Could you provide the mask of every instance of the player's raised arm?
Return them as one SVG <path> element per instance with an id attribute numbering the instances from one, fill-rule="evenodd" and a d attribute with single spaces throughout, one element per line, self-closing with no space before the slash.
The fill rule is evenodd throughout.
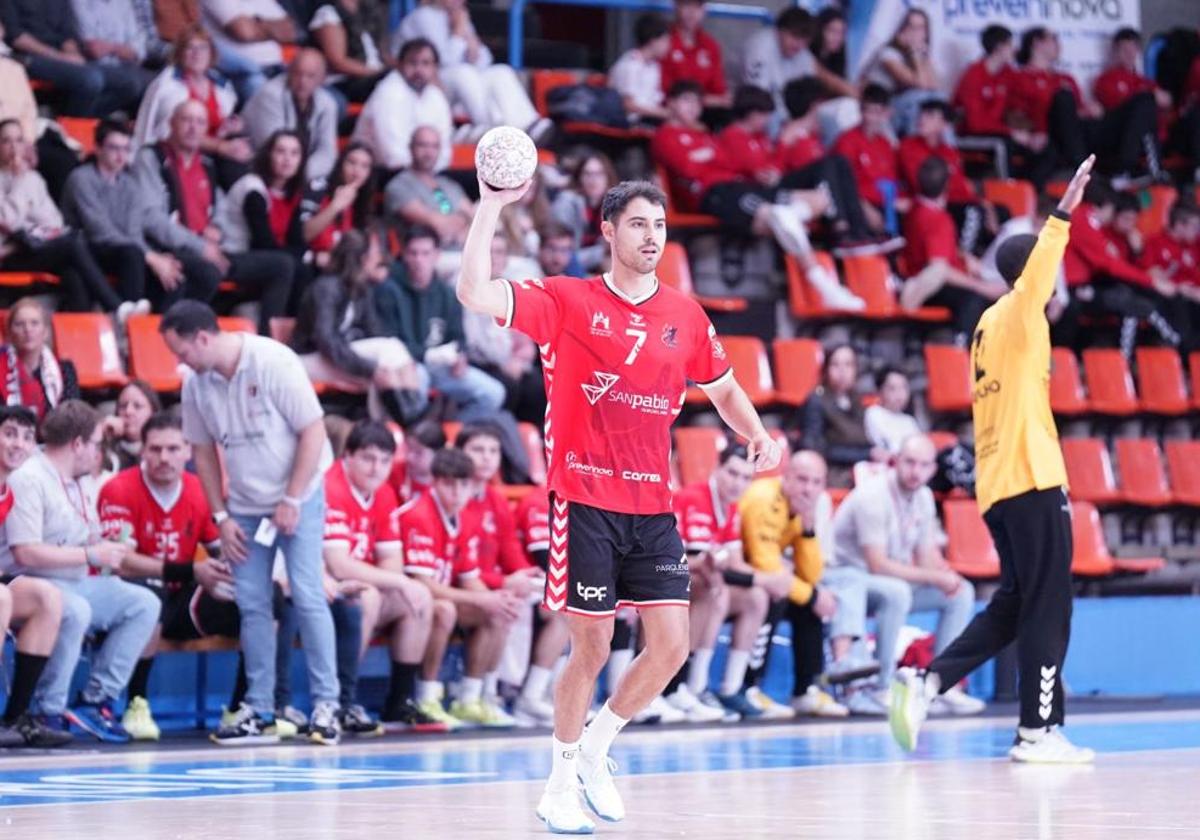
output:
<path id="1" fill-rule="evenodd" d="M 508 292 L 503 283 L 493 280 L 490 250 L 501 210 L 508 204 L 518 201 L 530 188 L 532 181 L 514 189 L 494 190 L 479 180 L 480 199 L 463 248 L 461 269 L 456 289 L 457 298 L 467 309 L 485 313 L 495 318 L 505 318 L 508 310 Z"/>

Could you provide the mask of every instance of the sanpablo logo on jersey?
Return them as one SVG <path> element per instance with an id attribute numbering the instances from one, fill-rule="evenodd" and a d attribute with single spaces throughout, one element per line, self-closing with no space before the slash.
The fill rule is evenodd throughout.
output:
<path id="1" fill-rule="evenodd" d="M 598 372 L 593 372 L 593 374 L 596 384 L 581 383 L 581 386 L 590 404 L 594 406 L 615 383 L 619 380 L 620 376 L 615 374 Z"/>

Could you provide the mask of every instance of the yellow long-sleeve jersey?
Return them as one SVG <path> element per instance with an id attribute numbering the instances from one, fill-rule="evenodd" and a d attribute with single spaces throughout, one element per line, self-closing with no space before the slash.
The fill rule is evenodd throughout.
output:
<path id="1" fill-rule="evenodd" d="M 762 478 L 752 483 L 738 504 L 742 526 L 742 545 L 745 561 L 754 568 L 769 573 L 784 569 L 783 559 L 784 549 L 791 548 L 793 553 L 794 573 L 788 599 L 797 604 L 805 605 L 812 599 L 815 587 L 823 572 L 823 558 L 815 535 L 806 535 L 799 515 L 793 515 L 781 489 L 781 478 Z"/>

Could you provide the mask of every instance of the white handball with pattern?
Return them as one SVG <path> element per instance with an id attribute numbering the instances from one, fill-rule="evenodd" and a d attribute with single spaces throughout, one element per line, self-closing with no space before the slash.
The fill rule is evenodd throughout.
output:
<path id="1" fill-rule="evenodd" d="M 497 190 L 507 190 L 521 186 L 533 177 L 538 163 L 537 150 L 533 140 L 521 129 L 510 126 L 497 126 L 487 131 L 478 142 L 475 153 L 475 164 L 480 179 L 488 186 Z"/>

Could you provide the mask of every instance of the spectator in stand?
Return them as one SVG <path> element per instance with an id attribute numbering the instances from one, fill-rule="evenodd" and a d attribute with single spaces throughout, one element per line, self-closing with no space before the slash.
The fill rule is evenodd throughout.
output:
<path id="1" fill-rule="evenodd" d="M 145 382 L 139 379 L 133 379 L 118 392 L 114 414 L 103 420 L 105 451 L 102 460 L 102 471 L 117 473 L 140 463 L 143 448 L 142 431 L 148 420 L 162 410 L 161 400 L 156 392 Z"/>
<path id="2" fill-rule="evenodd" d="M 600 209 L 602 200 L 607 191 L 619 181 L 615 168 L 606 154 L 596 151 L 590 151 L 582 156 L 572 173 L 570 185 L 555 196 L 552 205 L 553 220 L 572 232 L 576 257 L 585 272 L 599 273 L 605 268 L 610 249 L 600 233 Z"/>
<path id="3" fill-rule="evenodd" d="M 520 199 L 504 207 L 499 222 L 499 228 L 508 238 L 510 252 L 517 257 L 538 258 L 541 244 L 540 232 L 552 223 L 552 211 L 545 180 L 540 171 L 535 173 L 530 188 Z"/>
<path id="4" fill-rule="evenodd" d="M 1121 257 L 1119 248 L 1109 239 L 1104 229 L 1115 213 L 1114 191 L 1101 177 L 1093 176 L 1084 193 L 1083 200 L 1071 215 L 1071 236 L 1064 255 L 1064 273 L 1072 298 L 1068 311 L 1059 322 L 1055 343 L 1075 346 L 1079 337 L 1079 315 L 1096 313 L 1118 317 L 1120 321 L 1120 348 L 1126 359 L 1131 359 L 1140 322 L 1145 320 L 1165 344 L 1177 347 L 1181 342 L 1180 334 L 1167 317 L 1170 309 L 1164 295 L 1172 290 L 1166 272 L 1156 267 L 1143 269 Z"/>
<path id="5" fill-rule="evenodd" d="M 1162 177 L 1157 138 L 1157 116 L 1154 95 L 1147 91 L 1133 95 L 1118 107 L 1106 113 L 1100 106 L 1083 99 L 1075 79 L 1054 69 L 1060 53 L 1058 34 L 1041 27 L 1033 27 L 1023 34 L 1017 60 L 1021 66 L 1014 74 L 1009 90 L 1011 105 L 1017 125 L 1037 133 L 1046 133 L 1057 164 L 1072 167 L 1084 159 L 1091 150 L 1096 151 L 1108 171 L 1126 178 L 1141 169 L 1144 155 L 1149 176 L 1156 179 Z"/>
<path id="6" fill-rule="evenodd" d="M 272 570 L 277 552 L 282 552 L 305 653 L 314 705 L 309 738 L 321 744 L 336 744 L 339 738 L 334 627 L 324 591 L 321 546 L 325 514 L 323 478 L 332 462 L 320 405 L 299 358 L 284 346 L 265 337 L 220 331 L 214 312 L 202 302 L 180 301 L 165 314 L 159 326 L 166 345 L 195 373 L 184 381 L 182 396 L 183 428 L 194 455 L 198 475 L 220 532 L 222 559 L 232 564 L 248 686 L 245 700 L 213 736 L 220 744 L 254 743 L 274 722 L 276 640 L 272 602 Z M 219 441 L 228 483 L 228 502 L 217 447 Z"/>
<path id="7" fill-rule="evenodd" d="M 447 441 L 442 424 L 437 420 L 425 419 L 407 427 L 404 432 L 404 455 L 395 459 L 388 481 L 395 492 L 400 504 L 405 505 L 431 489 L 433 481 L 432 462 L 436 453 L 446 447 Z"/>
<path id="8" fill-rule="evenodd" d="M 403 573 L 404 558 L 395 493 L 386 482 L 396 449 L 395 439 L 384 425 L 367 419 L 354 425 L 346 442 L 345 451 L 326 474 L 326 511 L 323 559 L 330 574 L 339 581 L 358 581 L 369 587 L 358 596 L 362 606 L 362 644 L 359 656 L 365 655 L 369 643 L 379 632 L 386 632 L 391 662 L 391 677 L 381 719 L 415 731 L 446 731 L 447 721 L 429 716 L 416 703 L 416 680 L 432 628 L 433 604 L 430 590 Z M 341 676 L 341 723 L 345 731 L 378 734 L 380 729 L 355 699 L 356 674 Z"/>
<path id="9" fill-rule="evenodd" d="M 515 71 L 507 65 L 494 63 L 491 51 L 480 39 L 471 21 L 466 0 L 433 0 L 414 9 L 401 21 L 393 43 L 407 43 L 415 40 L 428 42 L 435 54 L 435 61 L 441 64 L 440 79 L 452 104 L 464 112 L 470 124 L 456 140 L 467 142 L 477 139 L 487 127 L 509 125 L 525 129 L 536 142 L 541 140 L 553 125 L 549 119 L 540 117 Z"/>
<path id="10" fill-rule="evenodd" d="M 950 172 L 942 158 L 930 155 L 917 172 L 917 194 L 912 207 L 904 220 L 905 249 L 903 253 L 904 269 L 908 276 L 900 296 L 901 305 L 907 309 L 914 309 L 927 304 L 950 308 L 956 344 L 965 348 L 984 309 L 1003 293 L 1003 289 L 981 278 L 981 267 L 978 260 L 961 246 L 953 218 L 947 208 L 948 187 Z"/>
<path id="11" fill-rule="evenodd" d="M 632 123 L 639 124 L 656 124 L 667 118 L 666 110 L 663 106 L 662 63 L 667 55 L 671 42 L 667 22 L 656 14 L 644 14 L 634 22 L 634 47 L 623 54 L 611 68 L 607 78 L 609 86 L 621 94 L 623 106 Z M 703 8 L 699 1 L 696 6 Z"/>
<path id="12" fill-rule="evenodd" d="M 172 216 L 172 232 L 188 243 L 176 253 L 186 276 L 195 278 L 208 296 L 187 294 L 201 300 L 209 299 L 223 277 L 235 283 L 242 295 L 259 303 L 259 329 L 264 335 L 268 332 L 270 318 L 284 314 L 293 286 L 293 264 L 289 255 L 268 251 L 238 251 L 227 245 L 215 215 L 219 205 L 215 166 L 199 150 L 200 139 L 205 134 L 206 114 L 200 103 L 190 100 L 177 105 L 168 139 L 138 152 L 137 174 L 143 193 L 157 203 L 156 212 Z"/>
<path id="13" fill-rule="evenodd" d="M 418 384 L 414 362 L 404 344 L 396 338 L 383 336 L 371 298 L 371 275 L 386 272 L 383 244 L 378 233 L 350 230 L 334 249 L 328 274 L 313 282 L 302 300 L 291 341 L 311 379 L 340 387 L 346 391 L 368 391 L 368 412 L 376 419 L 387 417 L 400 424 L 412 421 L 424 406 L 427 397 L 413 393 Z"/>
<path id="14" fill-rule="evenodd" d="M 906 374 L 898 368 L 888 365 L 876 374 L 876 384 L 880 402 L 866 408 L 864 415 L 864 426 L 872 445 L 885 449 L 893 456 L 898 454 L 904 441 L 911 436 L 921 434 L 921 430 L 915 418 L 908 412 L 911 395 L 909 380 Z"/>
<path id="15" fill-rule="evenodd" d="M 562 275 L 573 276 L 581 276 L 576 270 L 573 247 L 573 238 L 569 230 L 553 223 L 551 223 L 539 231 L 539 243 L 537 258 L 541 276 L 545 277 Z"/>
<path id="16" fill-rule="evenodd" d="M 435 129 L 442 141 L 435 168 L 439 172 L 450 164 L 453 126 L 449 101 L 438 83 L 439 52 L 429 40 L 417 38 L 404 42 L 398 53 L 398 68 L 387 74 L 368 98 L 358 119 L 353 137 L 371 147 L 380 165 L 389 171 L 412 166 L 411 147 L 412 134 L 418 127 L 429 126 Z"/>
<path id="17" fill-rule="evenodd" d="M 8 311 L 5 327 L 6 344 L 0 345 L 0 378 L 5 389 L 3 404 L 8 405 L 20 405 L 32 410 L 39 422 L 53 409 L 65 400 L 79 400 L 80 392 L 75 367 L 71 361 L 57 359 L 51 345 L 51 332 L 50 313 L 39 299 L 27 296 L 14 302 Z"/>
<path id="18" fill-rule="evenodd" d="M 844 12 L 838 6 L 827 6 L 818 13 L 815 20 L 811 51 L 816 62 L 816 76 L 831 94 L 858 99 L 860 92 L 859 87 L 849 81 L 847 75 L 846 42 L 847 25 Z"/>
<path id="19" fill-rule="evenodd" d="M 1144 241 L 1138 226 L 1141 209 L 1141 204 L 1137 194 L 1125 192 L 1117 192 L 1114 196 L 1114 214 L 1104 230 L 1106 236 L 1116 245 L 1122 258 L 1131 263 L 1136 263 L 1144 248 Z"/>
<path id="20" fill-rule="evenodd" d="M 102 67 L 115 67 L 123 71 L 130 83 L 136 85 L 138 99 L 151 80 L 152 74 L 142 66 L 147 57 L 146 46 L 131 0 L 70 0 L 80 43 L 85 55 Z"/>
<path id="21" fill-rule="evenodd" d="M 319 3 L 307 27 L 316 45 L 324 55 L 331 71 L 328 82 L 347 99 L 354 102 L 362 102 L 367 99 L 377 83 L 389 69 L 372 35 L 368 11 L 365 7 L 372 0 L 336 0 L 331 3 Z"/>
<path id="22" fill-rule="evenodd" d="M 161 68 L 168 63 L 171 57 L 173 39 L 165 39 L 160 32 L 155 19 L 155 0 L 131 0 L 134 16 L 139 38 L 144 54 L 143 66 L 154 69 Z M 179 7 L 187 4 L 180 0 Z"/>
<path id="23" fill-rule="evenodd" d="M 1148 271 L 1156 270 L 1161 273 L 1157 288 L 1169 303 L 1172 321 L 1183 338 L 1183 348 L 1188 352 L 1200 348 L 1200 244 L 1200 207 L 1180 198 L 1174 204 L 1169 213 L 1167 226 L 1147 241 L 1139 259 L 1139 265 Z"/>
<path id="24" fill-rule="evenodd" d="M 48 82 L 64 94 L 62 113 L 72 116 L 102 116 L 118 110 L 133 112 L 145 86 L 144 71 L 121 63 L 102 63 L 98 54 L 92 54 L 80 33 L 80 25 L 67 0 L 4 0 L 0 5 L 0 15 L 6 40 L 24 65 L 30 78 Z"/>
<path id="25" fill-rule="evenodd" d="M 444 691 L 439 675 L 451 632 L 457 625 L 467 630 L 466 664 L 460 692 L 449 713 L 460 721 L 488 727 L 511 727 L 513 718 L 483 695 L 485 675 L 496 669 L 513 623 L 520 617 L 523 607 L 521 598 L 510 588 L 489 589 L 481 578 L 478 548 L 482 541 L 481 524 L 468 506 L 473 493 L 474 462 L 459 449 L 439 450 L 432 463 L 433 488 L 400 513 L 401 538 L 405 548 L 405 571 L 429 587 L 434 599 L 434 627 L 417 688 L 417 702 L 427 715 L 437 718 Z"/>
<path id="26" fill-rule="evenodd" d="M 900 179 L 897 144 L 891 130 L 890 95 L 884 87 L 868 83 L 863 90 L 861 101 L 862 119 L 859 125 L 841 134 L 833 147 L 833 152 L 846 158 L 850 163 L 869 224 L 874 231 L 888 227 L 890 233 L 896 233 L 895 224 L 889 224 L 889 217 L 894 221 L 896 211 L 906 211 L 910 200 L 898 196 Z"/>
<path id="27" fill-rule="evenodd" d="M 1117 31 L 1112 38 L 1109 66 L 1093 80 L 1093 93 L 1097 102 L 1107 112 L 1114 111 L 1139 94 L 1148 93 L 1153 97 L 1157 110 L 1158 138 L 1166 141 L 1168 124 L 1172 116 L 1173 98 L 1169 92 L 1159 87 L 1156 82 L 1140 72 L 1142 53 L 1142 36 L 1137 30 L 1126 27 Z"/>
<path id="28" fill-rule="evenodd" d="M 338 154 L 338 107 L 333 95 L 322 87 L 325 77 L 325 60 L 317 50 L 303 48 L 298 50 L 286 73 L 278 75 L 263 85 L 244 107 L 242 115 L 249 138 L 256 148 L 261 147 L 276 130 L 289 129 L 297 132 L 305 139 L 306 157 L 306 177 L 310 180 L 325 178 L 330 174 Z"/>
<path id="29" fill-rule="evenodd" d="M 97 305 L 107 312 L 115 312 L 121 324 L 138 306 L 134 301 L 124 301 L 111 286 L 90 252 L 86 240 L 80 231 L 66 229 L 61 213 L 49 194 L 44 179 L 30 166 L 28 148 L 19 122 L 14 119 L 0 120 L 0 267 L 7 271 L 44 271 L 58 275 L 61 281 L 59 309 L 70 312 L 87 312 Z M 148 302 L 143 311 L 150 311 Z"/>
<path id="30" fill-rule="evenodd" d="M 187 28 L 201 23 L 202 17 L 200 6 L 200 0 L 151 0 L 153 8 L 155 24 L 160 34 L 168 43 L 174 43 L 183 31 Z"/>
<path id="31" fill-rule="evenodd" d="M 921 9 L 910 9 L 905 14 L 891 39 L 877 51 L 864 68 L 861 78 L 863 84 L 873 83 L 882 86 L 892 94 L 893 126 L 900 137 L 906 136 L 915 127 L 918 108 L 927 99 L 940 97 L 938 73 L 932 62 L 930 42 L 931 35 L 928 14 Z"/>
<path id="32" fill-rule="evenodd" d="M 10 629 L 16 625 L 13 678 L 8 687 L 8 698 L 0 728 L 0 747 L 58 747 L 70 742 L 73 738 L 68 732 L 49 729 L 27 711 L 59 634 L 62 617 L 62 596 L 53 584 L 29 575 L 6 576 L 0 587 L 0 637 L 6 638 Z M 36 419 L 29 409 L 19 406 L 6 405 L 0 408 L 0 526 L 6 520 L 14 504 L 14 495 L 8 485 L 9 476 L 23 465 L 36 450 Z"/>
<path id="33" fill-rule="evenodd" d="M 781 185 L 767 186 L 746 180 L 741 174 L 742 162 L 731 157 L 698 120 L 702 106 L 699 85 L 681 80 L 666 97 L 670 119 L 658 128 L 650 146 L 654 161 L 666 170 L 675 204 L 680 210 L 713 214 L 727 227 L 743 235 L 762 236 L 770 234 L 787 253 L 794 256 L 827 305 L 837 308 L 862 309 L 863 301 L 849 292 L 816 260 L 804 224 L 829 206 L 828 196 L 820 191 L 782 191 Z"/>
<path id="34" fill-rule="evenodd" d="M 728 108 L 732 100 L 727 87 L 721 45 L 703 27 L 705 15 L 705 0 L 675 0 L 675 14 L 670 30 L 669 49 L 661 60 L 661 89 L 664 94 L 678 81 L 685 80 L 696 82 L 701 86 L 703 102 L 706 108 Z"/>
<path id="35" fill-rule="evenodd" d="M 343 235 L 352 229 L 366 230 L 373 219 L 378 190 L 373 154 L 370 149 L 361 143 L 351 142 L 343 150 L 327 182 L 323 178 L 311 184 L 309 192 L 301 206 L 304 238 L 313 254 L 314 265 L 321 270 L 327 268 L 330 254 Z"/>
<path id="36" fill-rule="evenodd" d="M 439 266 L 444 270 L 455 270 L 460 260 L 461 248 L 474 211 L 474 206 L 460 185 L 450 177 L 438 174 L 437 166 L 444 145 L 436 127 L 420 126 L 413 131 L 410 146 L 411 166 L 393 177 L 387 184 L 384 194 L 384 206 L 387 214 L 404 225 L 422 225 L 435 229 L 442 244 L 443 255 L 453 254 L 450 264 Z"/>
<path id="37" fill-rule="evenodd" d="M 859 370 L 857 355 L 852 346 L 844 344 L 833 347 L 823 356 L 822 383 L 802 406 L 793 423 L 798 426 L 799 440 L 794 449 L 809 449 L 822 453 L 829 465 L 828 482 L 833 487 L 847 487 L 852 485 L 851 470 L 859 461 L 869 461 L 882 464 L 889 462 L 890 454 L 885 448 L 873 445 L 865 429 L 865 408 L 861 395 L 855 391 Z"/>
<path id="38" fill-rule="evenodd" d="M 242 119 L 233 113 L 238 100 L 232 86 L 214 70 L 215 48 L 212 38 L 199 25 L 185 30 L 175 44 L 174 63 L 162 71 L 149 86 L 138 110 L 134 133 L 134 146 L 139 148 L 165 140 L 170 132 L 170 122 L 176 108 L 181 102 L 193 100 L 203 105 L 208 116 L 207 129 L 200 142 L 200 150 L 212 157 L 217 166 L 221 187 L 227 189 L 243 174 L 253 155 L 253 149 L 243 133 Z"/>
<path id="39" fill-rule="evenodd" d="M 65 730 L 64 720 L 102 741 L 122 744 L 130 739 L 111 709 L 129 681 L 137 661 L 153 634 L 160 608 L 158 598 L 148 590 L 116 578 L 128 554 L 127 545 L 101 538 L 101 526 L 78 481 L 92 471 L 99 455 L 102 434 L 99 413 L 80 400 L 67 400 L 48 413 L 40 426 L 44 447 L 10 475 L 8 485 L 15 502 L 4 524 L 5 539 L 0 565 L 6 575 L 25 574 L 49 580 L 62 592 L 63 617 L 53 651 L 38 684 L 34 704 L 51 728 Z M 85 633 L 104 633 L 104 640 L 96 649 L 89 678 L 72 708 L 65 707 Z"/>
<path id="40" fill-rule="evenodd" d="M 218 51 L 217 69 L 232 81 L 242 102 L 248 101 L 273 73 L 284 64 L 281 44 L 292 44 L 298 40 L 297 28 L 294 21 L 276 0 L 201 0 L 204 25 L 214 37 Z"/>

